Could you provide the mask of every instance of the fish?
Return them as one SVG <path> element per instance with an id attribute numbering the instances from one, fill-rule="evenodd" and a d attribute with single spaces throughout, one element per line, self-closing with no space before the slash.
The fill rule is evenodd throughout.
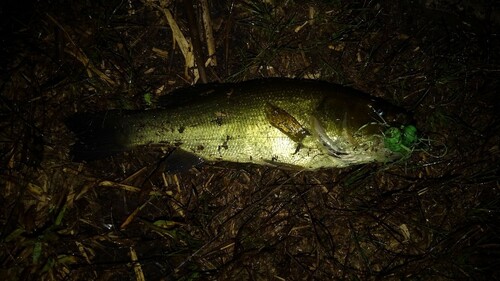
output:
<path id="1" fill-rule="evenodd" d="M 312 170 L 343 167 L 374 162 L 390 162 L 402 158 L 412 145 L 412 140 L 401 138 L 409 128 L 413 128 L 411 115 L 407 111 L 384 100 L 345 86 L 317 80 L 282 78 L 266 78 L 233 83 L 202 84 L 179 89 L 161 97 L 155 110 L 124 110 L 116 109 L 100 112 L 85 112 L 75 113 L 66 119 L 66 124 L 77 138 L 71 149 L 72 160 L 76 162 L 99 160 L 140 146 L 157 145 L 171 147 L 208 162 L 222 161 L 263 165 L 295 169 Z M 387 139 L 385 132 L 392 129 L 391 136 L 398 135 L 399 139 Z"/>

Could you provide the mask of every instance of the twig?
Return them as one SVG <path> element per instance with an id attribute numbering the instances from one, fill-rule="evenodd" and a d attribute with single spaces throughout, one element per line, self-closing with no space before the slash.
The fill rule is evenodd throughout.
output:
<path id="1" fill-rule="evenodd" d="M 188 70 L 194 67 L 195 62 L 194 57 L 192 50 L 192 45 L 185 37 L 181 31 L 174 18 L 172 14 L 168 8 L 165 8 L 153 3 L 151 3 L 152 6 L 163 12 L 165 16 L 172 31 L 175 42 L 178 44 L 181 51 L 185 59 L 186 66 L 185 71 L 186 76 L 188 76 Z M 194 71 L 194 81 L 198 80 L 199 76 L 198 72 Z"/>
<path id="2" fill-rule="evenodd" d="M 211 18 L 209 10 L 208 1 L 206 0 L 200 0 L 201 4 L 202 11 L 203 25 L 204 25 L 205 37 L 207 42 L 208 54 L 209 58 L 207 62 L 208 64 L 212 66 L 216 66 L 217 64 L 217 60 L 215 54 L 215 45 L 213 33 L 212 24 Z"/>
<path id="3" fill-rule="evenodd" d="M 192 45 L 197 67 L 200 75 L 200 77 L 203 83 L 207 83 L 208 81 L 206 74 L 205 67 L 201 45 L 199 31 L 194 10 L 192 0 L 184 0 L 185 7 L 188 19 L 189 29 L 191 36 Z"/>

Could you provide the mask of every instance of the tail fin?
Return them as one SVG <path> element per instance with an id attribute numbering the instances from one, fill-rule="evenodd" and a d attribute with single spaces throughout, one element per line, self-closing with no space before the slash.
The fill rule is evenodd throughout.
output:
<path id="1" fill-rule="evenodd" d="M 128 149 L 124 141 L 123 125 L 120 122 L 122 114 L 121 111 L 109 111 L 98 113 L 77 113 L 67 118 L 65 121 L 66 126 L 75 133 L 77 140 L 71 149 L 72 160 L 76 162 L 101 159 L 126 150 Z"/>

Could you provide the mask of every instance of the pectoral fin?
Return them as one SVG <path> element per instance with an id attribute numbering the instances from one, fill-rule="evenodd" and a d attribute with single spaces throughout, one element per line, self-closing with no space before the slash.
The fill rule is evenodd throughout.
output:
<path id="1" fill-rule="evenodd" d="M 272 126 L 278 129 L 287 136 L 294 141 L 300 144 L 306 136 L 311 135 L 308 130 L 303 127 L 294 117 L 284 110 L 274 105 L 267 103 L 265 107 L 266 118 Z"/>

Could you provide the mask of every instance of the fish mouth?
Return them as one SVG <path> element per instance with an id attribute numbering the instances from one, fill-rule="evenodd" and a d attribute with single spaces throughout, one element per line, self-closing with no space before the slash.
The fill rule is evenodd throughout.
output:
<path id="1" fill-rule="evenodd" d="M 314 133 L 317 137 L 321 144 L 328 154 L 334 157 L 339 158 L 345 158 L 349 155 L 346 151 L 336 139 L 339 137 L 333 139 L 328 136 L 324 128 L 321 124 L 318 119 L 313 116 L 312 119 L 312 125 Z"/>

